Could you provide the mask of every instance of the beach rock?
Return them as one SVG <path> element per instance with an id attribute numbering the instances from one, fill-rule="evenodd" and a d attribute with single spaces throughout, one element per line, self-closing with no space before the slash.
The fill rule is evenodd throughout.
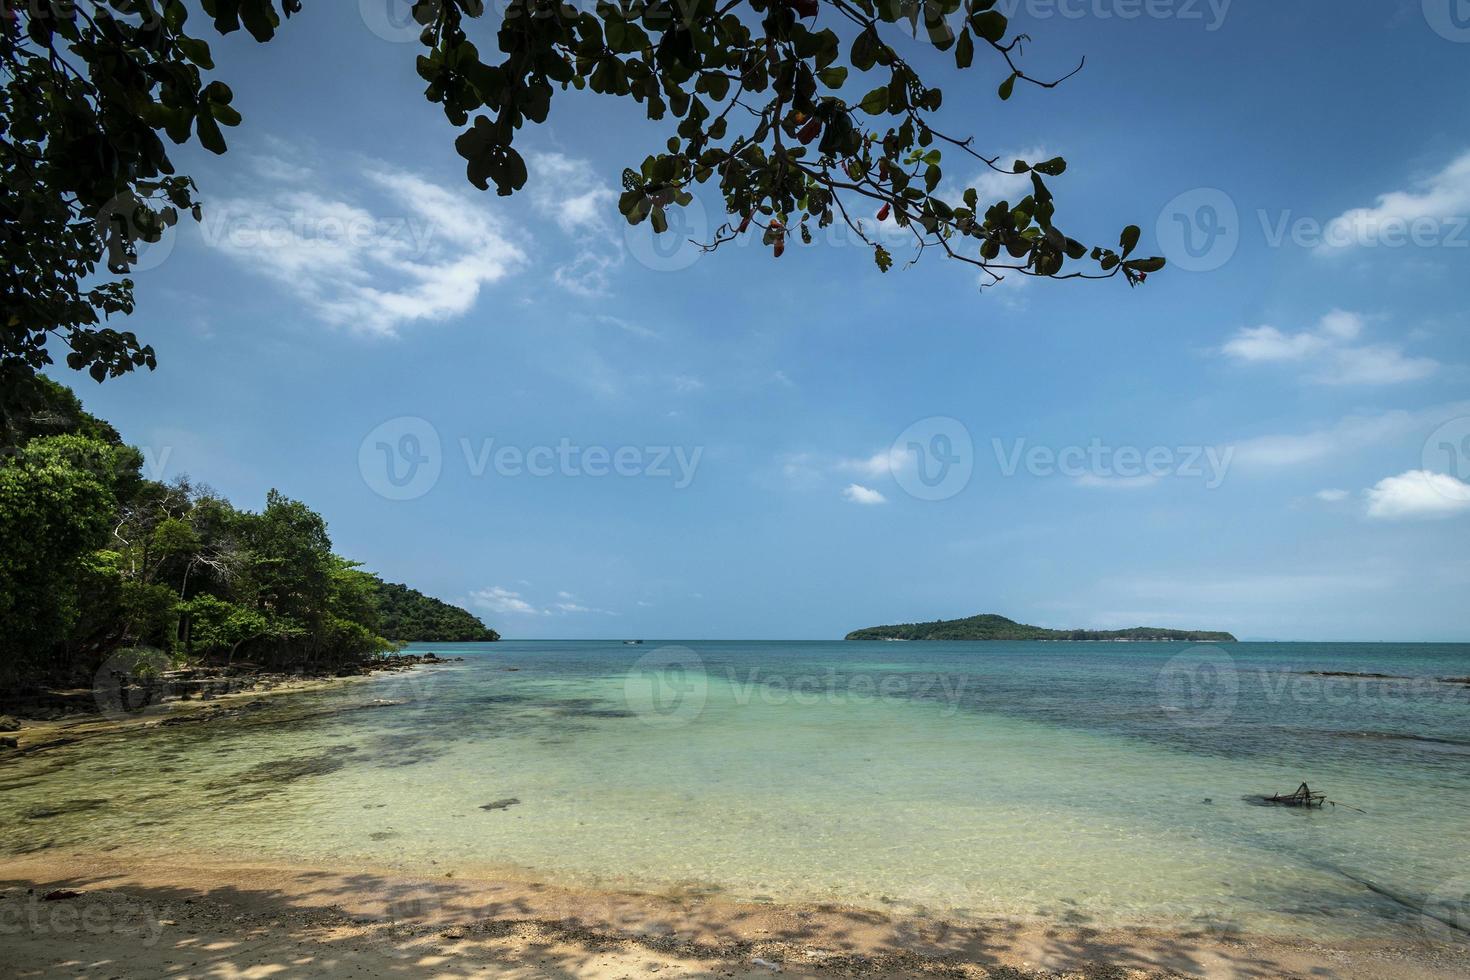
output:
<path id="1" fill-rule="evenodd" d="M 108 801 L 103 799 L 75 799 L 62 802 L 40 805 L 21 811 L 21 816 L 28 820 L 41 820 L 69 814 L 89 811 L 107 805 Z"/>
<path id="2" fill-rule="evenodd" d="M 0 715 L 0 732 L 15 732 L 20 730 L 22 726 L 18 720 L 11 716 L 7 715 Z"/>
<path id="3" fill-rule="evenodd" d="M 18 748 L 18 739 L 14 737 L 0 737 L 0 748 L 5 748 L 14 749 Z"/>
<path id="4" fill-rule="evenodd" d="M 774 962 L 758 957 L 754 957 L 751 961 L 752 965 L 756 966 L 778 973 L 782 972 L 781 966 Z"/>
<path id="5" fill-rule="evenodd" d="M 518 798 L 504 798 L 480 806 L 479 808 L 486 811 L 493 811 L 506 809 L 521 802 Z"/>
<path id="6" fill-rule="evenodd" d="M 57 889 L 43 894 L 41 901 L 54 901 L 74 899 L 81 896 L 82 892 L 68 889 Z"/>

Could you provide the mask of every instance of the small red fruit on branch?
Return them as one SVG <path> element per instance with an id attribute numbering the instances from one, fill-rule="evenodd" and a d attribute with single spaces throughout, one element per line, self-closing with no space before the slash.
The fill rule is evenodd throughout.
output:
<path id="1" fill-rule="evenodd" d="M 876 219 L 881 222 L 887 220 L 891 211 L 891 207 L 889 203 L 884 203 L 876 214 Z"/>

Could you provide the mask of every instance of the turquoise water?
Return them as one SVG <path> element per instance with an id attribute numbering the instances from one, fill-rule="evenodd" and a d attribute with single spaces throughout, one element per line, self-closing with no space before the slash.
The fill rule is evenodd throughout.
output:
<path id="1" fill-rule="evenodd" d="M 1470 675 L 1470 645 L 715 642 L 505 642 L 419 646 L 465 661 L 357 681 L 330 692 L 284 697 L 240 722 L 162 727 L 0 766 L 0 849 L 11 852 L 82 846 L 155 856 L 188 852 L 241 860 L 294 860 L 433 873 L 504 874 L 599 887 L 718 892 L 740 900 L 833 901 L 933 914 L 1034 916 L 1103 925 L 1203 926 L 1326 937 L 1423 934 L 1470 921 L 1470 688 L 1434 680 Z M 1243 796 L 1291 791 L 1303 780 L 1345 805 L 1311 812 L 1252 805 Z M 1410 680 L 1321 677 L 1309 671 L 1376 672 Z M 73 800 L 76 812 L 46 814 Z"/>

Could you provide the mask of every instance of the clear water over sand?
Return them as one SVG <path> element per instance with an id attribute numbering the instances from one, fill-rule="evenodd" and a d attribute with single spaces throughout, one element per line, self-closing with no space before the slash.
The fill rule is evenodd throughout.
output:
<path id="1" fill-rule="evenodd" d="M 506 874 L 607 888 L 692 889 L 763 901 L 827 901 L 946 914 L 1039 916 L 1079 923 L 1225 927 L 1325 937 L 1431 931 L 1463 916 L 1470 885 L 1470 688 L 1429 680 L 1470 675 L 1469 645 L 960 643 L 509 642 L 421 647 L 466 661 L 354 682 L 334 691 L 279 698 L 243 721 L 164 727 L 19 760 L 0 767 L 0 851 L 106 847 L 140 855 L 213 854 L 232 860 L 287 860 L 443 874 Z M 1312 813 L 1251 805 L 1242 796 L 1292 790 L 1303 778 L 1345 806 Z M 1309 671 L 1378 672 L 1417 680 L 1321 677 Z"/>

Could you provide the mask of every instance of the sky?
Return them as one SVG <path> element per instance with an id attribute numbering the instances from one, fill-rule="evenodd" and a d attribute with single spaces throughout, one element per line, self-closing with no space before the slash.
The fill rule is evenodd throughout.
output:
<path id="1" fill-rule="evenodd" d="M 255 510 L 274 487 L 323 513 L 337 550 L 383 576 L 469 608 L 507 637 L 834 638 L 861 626 L 995 612 L 1048 627 L 1164 626 L 1228 630 L 1244 639 L 1470 641 L 1470 279 L 1470 19 L 1457 0 L 1259 3 L 1194 0 L 1011 0 L 1012 26 L 1033 35 L 1023 63 L 1038 76 L 1085 68 L 1059 89 L 994 97 L 1003 70 L 982 55 L 962 74 L 946 56 L 893 36 L 946 95 L 941 125 L 1006 158 L 1066 157 L 1069 172 L 1052 181 L 1061 223 L 1073 237 L 1110 246 L 1126 223 L 1143 227 L 1141 252 L 1171 259 L 1146 285 L 1019 280 L 983 290 L 975 268 L 898 248 L 887 275 L 846 235 L 773 255 L 751 238 L 706 254 L 688 244 L 725 220 L 718 200 L 704 193 L 663 238 L 625 225 L 615 208 L 620 176 L 671 134 L 622 100 L 558 92 L 548 122 L 518 135 L 531 180 L 509 199 L 470 186 L 441 109 L 424 101 L 402 0 L 355 3 L 310 2 L 265 46 L 241 34 L 214 41 L 215 59 L 245 118 L 224 158 L 183 147 L 175 162 L 197 179 L 206 214 L 141 256 L 132 328 L 158 351 L 158 370 L 103 383 L 52 371 L 147 454 L 150 477 L 188 476 Z M 1015 200 L 1014 184 L 954 158 L 945 177 Z"/>

